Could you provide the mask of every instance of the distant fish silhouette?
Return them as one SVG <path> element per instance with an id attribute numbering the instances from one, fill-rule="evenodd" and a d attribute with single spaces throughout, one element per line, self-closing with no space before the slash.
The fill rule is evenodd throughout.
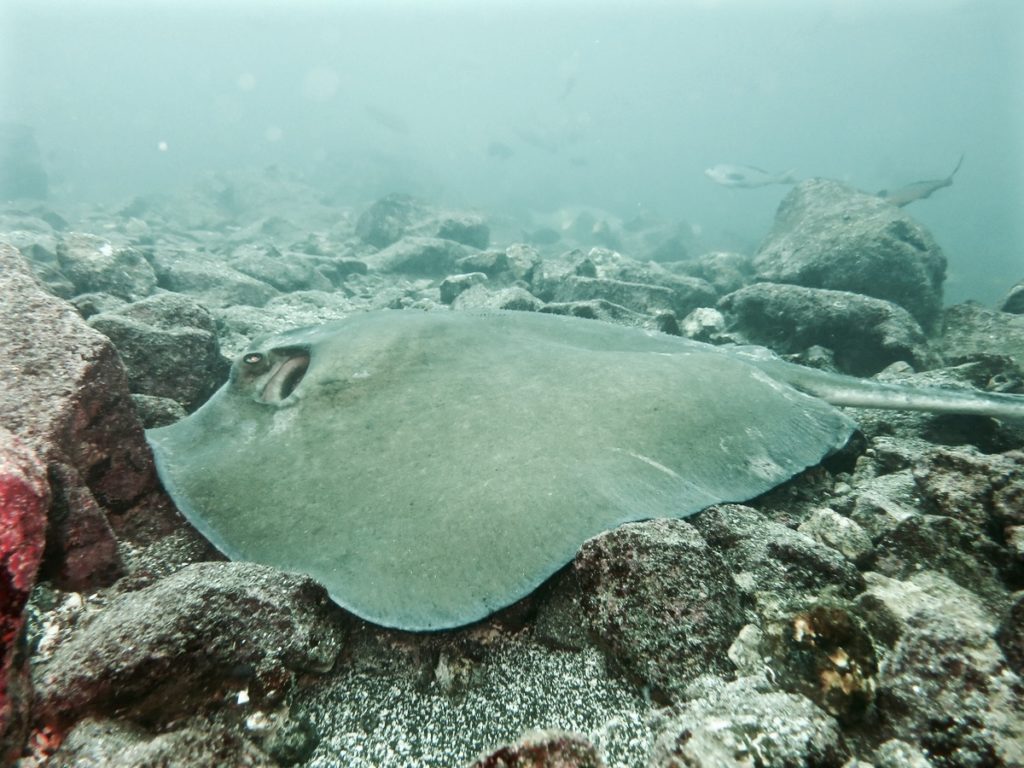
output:
<path id="1" fill-rule="evenodd" d="M 552 135 L 543 135 L 535 130 L 529 129 L 516 128 L 514 131 L 519 139 L 533 148 L 553 154 L 557 153 L 562 145 Z"/>
<path id="2" fill-rule="evenodd" d="M 397 134 L 404 135 L 409 134 L 410 130 L 408 122 L 400 115 L 389 110 L 367 102 L 364 106 L 364 110 L 371 120 L 380 126 Z"/>
<path id="3" fill-rule="evenodd" d="M 561 92 L 559 96 L 559 101 L 563 101 L 574 91 L 577 81 L 576 75 L 572 74 L 566 78 Z"/>
<path id="4" fill-rule="evenodd" d="M 502 160 L 506 160 L 510 158 L 515 154 L 513 149 L 503 142 L 497 141 L 492 141 L 488 144 L 487 151 L 487 155 L 490 157 Z"/>
<path id="5" fill-rule="evenodd" d="M 777 184 L 794 184 L 798 181 L 794 171 L 774 174 L 753 166 L 721 164 L 705 170 L 705 175 L 713 181 L 721 185 L 736 188 L 754 188 Z"/>
<path id="6" fill-rule="evenodd" d="M 530 231 L 523 231 L 523 239 L 528 243 L 534 245 L 551 245 L 561 241 L 561 233 L 556 229 L 549 227 L 541 227 Z"/>
<path id="7" fill-rule="evenodd" d="M 927 198 L 937 190 L 952 185 L 954 176 L 959 169 L 964 158 L 962 153 L 956 166 L 948 176 L 942 179 L 917 181 L 890 192 L 883 190 L 878 193 L 878 197 L 883 197 L 896 206 L 902 207 L 914 201 Z"/>

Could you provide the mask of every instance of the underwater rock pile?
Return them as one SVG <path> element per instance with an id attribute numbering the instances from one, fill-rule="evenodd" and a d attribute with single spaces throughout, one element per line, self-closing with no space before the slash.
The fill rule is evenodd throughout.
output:
<path id="1" fill-rule="evenodd" d="M 394 194 L 358 211 L 333 208 L 294 178 L 217 176 L 186 195 L 137 199 L 119 211 L 83 207 L 67 219 L 43 208 L 0 214 L 0 340 L 4 472 L 16 455 L 25 467 L 43 467 L 51 496 L 45 557 L 38 572 L 40 510 L 26 515 L 24 544 L 0 536 L 0 564 L 17 588 L 0 613 L 9 710 L 4 747 L 23 754 L 24 766 L 145 764 L 293 766 L 681 766 L 778 765 L 975 766 L 1024 764 L 1024 429 L 977 417 L 857 412 L 861 432 L 845 449 L 757 499 L 712 507 L 688 519 L 635 522 L 588 540 L 571 563 L 523 600 L 471 626 L 430 634 L 383 629 L 343 612 L 312 580 L 256 565 L 226 562 L 174 512 L 158 486 L 142 430 L 195 411 L 227 376 L 227 361 L 258 336 L 383 308 L 444 312 L 487 308 L 563 314 L 724 342 L 758 343 L 825 367 L 882 379 L 1022 392 L 1024 335 L 1011 295 L 1001 312 L 967 304 L 942 310 L 943 255 L 929 234 L 900 208 L 821 179 L 801 183 L 784 200 L 773 230 L 755 256 L 719 252 L 686 259 L 686 237 L 655 226 L 582 217 L 531 244 L 503 236 L 479 213 L 446 210 Z M 33 581 L 11 567 L 13 550 L 24 554 L 36 583 L 26 608 L 19 605 Z M 16 529 L 7 497 L 0 497 L 5 531 Z"/>

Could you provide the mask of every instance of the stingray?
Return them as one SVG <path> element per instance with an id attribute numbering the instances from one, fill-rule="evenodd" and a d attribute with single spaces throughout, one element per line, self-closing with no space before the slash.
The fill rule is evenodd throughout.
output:
<path id="1" fill-rule="evenodd" d="M 309 575 L 323 584 L 337 604 L 374 623 L 409 630 L 439 630 L 474 622 L 528 594 L 574 557 L 583 541 L 627 522 L 660 517 L 682 518 L 716 503 L 744 501 L 762 494 L 845 445 L 856 425 L 835 404 L 1024 416 L 1024 398 L 967 392 L 916 391 L 805 369 L 755 349 L 716 347 L 658 333 L 545 313 L 381 311 L 259 339 L 234 361 L 229 380 L 202 408 L 174 425 L 147 431 L 163 484 L 186 518 L 229 558 L 258 562 Z"/>

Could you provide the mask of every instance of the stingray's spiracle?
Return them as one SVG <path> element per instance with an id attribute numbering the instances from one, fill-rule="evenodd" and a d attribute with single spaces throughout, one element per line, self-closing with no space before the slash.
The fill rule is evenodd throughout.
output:
<path id="1" fill-rule="evenodd" d="M 284 354 L 288 355 L 274 364 L 270 377 L 261 393 L 260 400 L 269 403 L 279 403 L 289 397 L 296 389 L 304 377 L 311 359 L 307 350 L 289 350 Z"/>

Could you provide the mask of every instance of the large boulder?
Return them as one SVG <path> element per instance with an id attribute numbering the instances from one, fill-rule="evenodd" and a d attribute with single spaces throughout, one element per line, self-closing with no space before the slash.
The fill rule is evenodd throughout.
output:
<path id="1" fill-rule="evenodd" d="M 718 306 L 729 317 L 731 330 L 740 332 L 749 341 L 769 347 L 781 354 L 799 353 L 816 344 L 834 351 L 836 365 L 845 372 L 860 376 L 873 375 L 894 362 L 905 361 L 917 367 L 925 366 L 928 359 L 927 341 L 919 325 L 907 311 L 893 303 L 854 293 L 769 283 L 757 283 L 724 296 Z"/>
<path id="2" fill-rule="evenodd" d="M 220 353 L 215 320 L 208 310 L 195 300 L 180 294 L 164 293 L 91 317 L 88 324 L 112 340 L 125 366 L 132 393 L 174 399 L 189 411 L 201 405 L 227 377 L 229 365 Z"/>
<path id="3" fill-rule="evenodd" d="M 23 257 L 11 245 L 0 244 L 0 356 L 3 363 L 3 386 L 0 390 L 0 423 L 32 449 L 46 465 L 53 495 L 48 534 L 48 564 L 57 583 L 71 589 L 88 589 L 111 581 L 119 573 L 121 565 L 112 525 L 130 536 L 159 535 L 169 529 L 175 519 L 159 487 L 149 449 L 131 402 L 126 377 L 114 347 L 106 337 L 89 327 L 73 307 L 41 288 Z"/>
<path id="4" fill-rule="evenodd" d="M 937 330 L 942 307 L 942 284 L 945 276 L 946 258 L 928 231 L 899 208 L 879 197 L 862 193 L 836 181 L 821 179 L 810 179 L 796 186 L 780 204 L 772 230 L 762 243 L 754 261 L 758 280 L 853 292 L 893 302 L 908 310 L 928 333 Z"/>

